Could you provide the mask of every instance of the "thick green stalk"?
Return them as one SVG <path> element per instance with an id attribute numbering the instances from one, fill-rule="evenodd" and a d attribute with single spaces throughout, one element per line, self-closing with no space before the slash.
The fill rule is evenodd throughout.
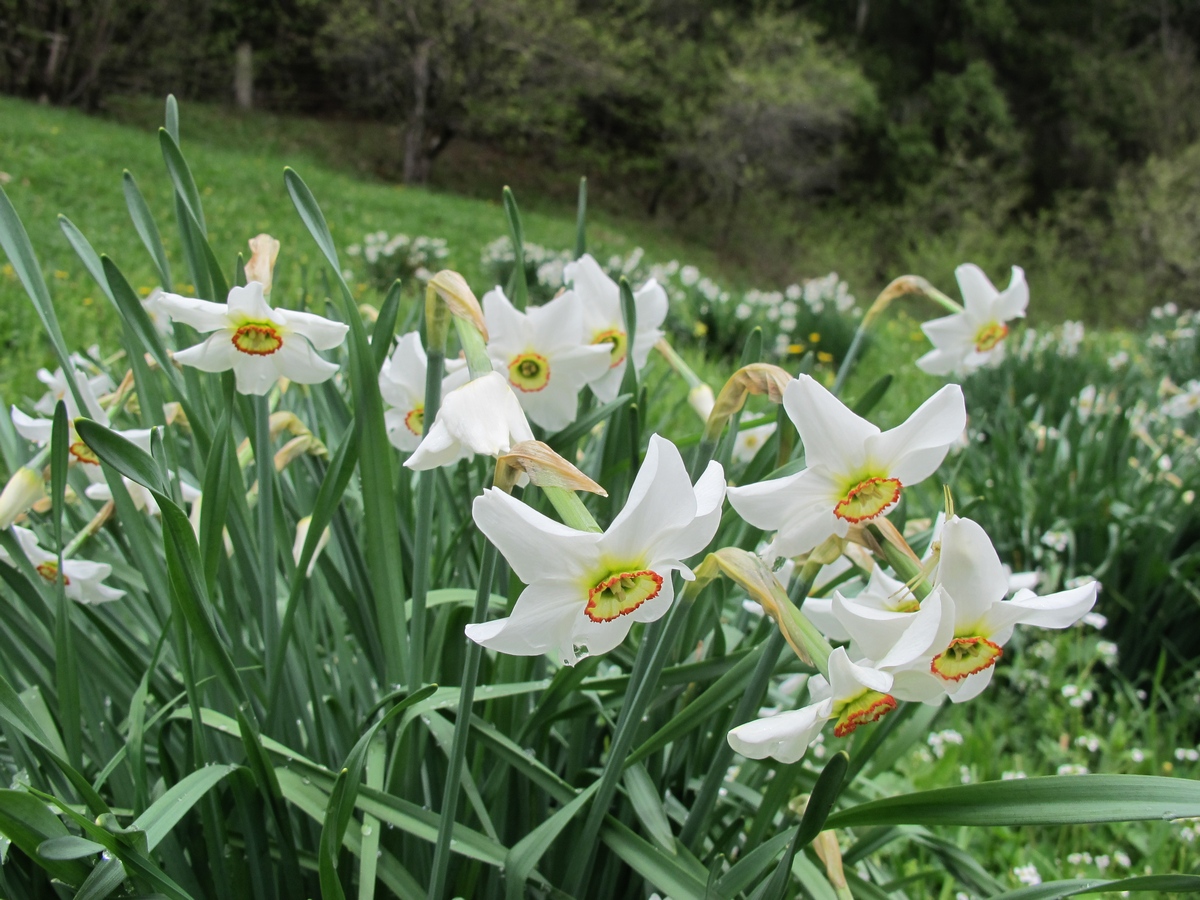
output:
<path id="1" fill-rule="evenodd" d="M 445 893 L 450 854 L 450 846 L 470 729 L 471 711 L 483 647 L 472 641 L 468 641 L 454 731 L 448 762 L 447 778 L 444 791 L 428 895 L 429 900 L 439 900 Z M 486 615 L 498 556 L 495 546 L 489 540 L 485 545 L 471 622 L 482 622 Z"/>

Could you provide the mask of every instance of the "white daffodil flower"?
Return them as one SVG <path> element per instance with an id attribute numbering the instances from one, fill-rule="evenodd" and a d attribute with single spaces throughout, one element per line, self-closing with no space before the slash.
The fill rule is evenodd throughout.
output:
<path id="1" fill-rule="evenodd" d="M 401 335 L 391 356 L 385 360 L 379 374 L 378 383 L 383 399 L 391 407 L 385 411 L 385 421 L 389 440 L 397 449 L 408 452 L 415 450 L 420 443 L 424 432 L 424 408 L 427 366 L 427 357 L 419 333 L 414 331 Z"/>
<path id="2" fill-rule="evenodd" d="M 608 345 L 584 342 L 584 310 L 579 295 L 568 291 L 540 307 L 533 307 L 522 313 L 511 304 L 498 286 L 483 297 L 482 305 L 489 336 L 487 350 L 497 371 L 504 374 L 530 420 L 550 432 L 561 431 L 576 419 L 578 393 L 587 385 L 606 375 L 610 368 L 611 354 Z"/>
<path id="3" fill-rule="evenodd" d="M 943 527 L 940 560 L 934 582 L 934 593 L 921 602 L 922 610 L 936 594 L 940 594 L 941 618 L 937 634 L 927 650 L 895 674 L 895 697 L 927 701 L 947 692 L 955 703 L 972 699 L 984 690 L 992 678 L 995 664 L 1017 624 L 1059 629 L 1073 625 L 1094 606 L 1099 587 L 1097 582 L 1041 597 L 1028 590 L 1018 590 L 1011 599 L 1006 599 L 1010 589 L 1009 577 L 983 528 L 971 520 L 952 516 Z M 866 630 L 880 626 L 861 617 L 856 623 L 844 618 L 856 641 L 875 640 L 879 635 L 866 638 Z"/>
<path id="4" fill-rule="evenodd" d="M 594 344 L 604 344 L 610 347 L 610 369 L 589 385 L 601 402 L 610 402 L 617 396 L 624 373 L 628 344 L 621 308 L 619 286 L 603 270 L 593 257 L 586 255 L 564 267 L 564 280 L 571 284 L 582 302 L 585 334 L 584 340 Z M 652 278 L 634 293 L 636 309 L 636 331 L 633 344 L 633 362 L 638 373 L 644 368 L 653 346 L 664 334 L 660 328 L 667 315 L 669 303 L 666 291 Z"/>
<path id="5" fill-rule="evenodd" d="M 142 301 L 142 305 L 159 335 L 165 337 L 172 337 L 174 330 L 169 311 L 162 301 L 164 293 L 161 287 L 156 287 Z"/>
<path id="6" fill-rule="evenodd" d="M 783 403 L 803 442 L 807 468 L 791 476 L 729 490 L 730 501 L 737 513 L 754 526 L 778 533 L 766 552 L 778 556 L 795 556 L 813 549 L 832 534 L 845 537 L 851 524 L 867 522 L 885 513 L 899 500 L 903 486 L 915 484 L 934 473 L 966 425 L 966 413 L 961 388 L 954 384 L 943 387 L 899 426 L 885 432 L 853 413 L 810 376 L 802 375 L 785 387 Z"/>
<path id="7" fill-rule="evenodd" d="M 239 393 L 265 395 L 281 376 L 303 385 L 325 381 L 338 371 L 338 366 L 320 357 L 316 351 L 331 349 L 343 343 L 349 326 L 310 313 L 271 307 L 265 302 L 262 283 L 251 282 L 245 286 L 230 289 L 226 305 L 167 293 L 161 296 L 160 303 L 174 321 L 184 322 L 202 333 L 212 333 L 204 342 L 175 354 L 175 361 L 208 372 L 219 372 L 234 369 Z"/>
<path id="8" fill-rule="evenodd" d="M 998 362 L 1003 357 L 1003 343 L 1009 332 L 1007 322 L 1025 315 L 1030 295 L 1021 267 L 1013 266 L 1009 286 L 1002 292 L 998 291 L 979 267 L 971 263 L 958 266 L 955 273 L 964 301 L 963 311 L 922 324 L 922 329 L 935 348 L 917 360 L 917 366 L 928 373 L 936 375 L 967 375 L 985 365 Z"/>
<path id="9" fill-rule="evenodd" d="M 162 512 L 151 492 L 140 484 L 122 476 L 122 481 L 137 509 L 153 516 L 158 516 Z M 85 495 L 91 499 L 105 502 L 113 499 L 112 491 L 106 481 L 90 484 L 85 491 Z M 201 497 L 201 491 L 181 480 L 180 487 L 182 501 L 186 505 L 192 504 Z"/>
<path id="10" fill-rule="evenodd" d="M 507 559 L 513 571 L 526 585 L 508 618 L 467 626 L 466 636 L 488 648 L 514 655 L 556 654 L 566 665 L 574 665 L 580 657 L 579 647 L 593 655 L 608 652 L 623 640 L 634 623 L 655 621 L 669 609 L 674 597 L 671 572 L 678 571 L 690 581 L 693 572 L 682 562 L 705 548 L 719 525 L 725 483 L 721 465 L 712 463 L 693 487 L 678 449 L 669 441 L 655 434 L 624 508 L 604 533 L 578 531 L 544 516 L 500 490 L 488 489 L 474 503 L 473 513 L 476 524 Z"/>
<path id="11" fill-rule="evenodd" d="M 124 596 L 124 591 L 106 586 L 101 582 L 112 573 L 111 565 L 74 559 L 65 559 L 63 563 L 63 578 L 65 594 L 68 598 L 85 605 L 93 605 L 112 601 Z M 38 574 L 50 584 L 55 584 L 58 572 L 58 554 L 51 553 L 40 547 L 37 536 L 31 531 L 20 526 L 13 526 L 12 530 L 27 558 Z M 0 561 L 11 566 L 15 563 L 4 549 L 0 547 Z"/>
<path id="12" fill-rule="evenodd" d="M 784 763 L 797 763 L 830 719 L 836 719 L 835 736 L 844 737 L 861 725 L 876 721 L 897 707 L 896 700 L 890 693 L 893 680 L 892 675 L 869 666 L 861 666 L 851 662 L 844 648 L 839 647 L 829 656 L 829 681 L 816 674 L 808 682 L 812 703 L 803 708 L 748 722 L 731 730 L 727 737 L 730 746 L 745 757 L 754 759 L 773 758 Z"/>
<path id="13" fill-rule="evenodd" d="M 105 480 L 98 457 L 90 447 L 80 439 L 74 428 L 74 420 L 78 415 L 75 404 L 68 391 L 67 397 L 69 432 L 68 453 L 71 461 L 80 466 L 92 484 L 104 484 Z M 48 444 L 52 439 L 53 423 L 52 419 L 34 419 L 12 406 L 10 413 L 14 429 L 27 440 L 40 446 Z M 115 432 L 149 453 L 151 448 L 151 429 L 132 429 Z M 96 411 L 99 417 L 94 420 L 108 427 L 110 419 L 97 404 Z M 91 406 L 91 390 L 81 383 L 86 401 Z"/>
<path id="14" fill-rule="evenodd" d="M 404 465 L 418 471 L 452 464 L 469 455 L 478 454 L 496 457 L 509 451 L 513 444 L 533 439 L 533 434 L 517 399 L 503 375 L 494 370 L 447 393 L 428 432 Z"/>
<path id="15" fill-rule="evenodd" d="M 747 463 L 751 462 L 763 445 L 774 434 L 777 424 L 772 422 L 742 430 L 737 433 L 732 451 L 732 458 L 738 462 Z"/>
<path id="16" fill-rule="evenodd" d="M 62 400 L 66 403 L 69 417 L 72 420 L 82 414 L 97 421 L 107 422 L 97 397 L 115 390 L 115 386 L 111 378 L 104 372 L 89 377 L 80 369 L 75 369 L 75 377 L 84 399 L 86 410 L 81 413 L 78 409 L 73 394 L 68 388 L 66 376 L 61 366 L 52 373 L 44 368 L 37 370 L 37 377 L 48 389 L 35 405 L 34 410 L 45 416 L 53 416 L 58 401 Z M 87 365 L 87 360 L 79 354 L 73 354 L 71 359 L 81 367 Z"/>

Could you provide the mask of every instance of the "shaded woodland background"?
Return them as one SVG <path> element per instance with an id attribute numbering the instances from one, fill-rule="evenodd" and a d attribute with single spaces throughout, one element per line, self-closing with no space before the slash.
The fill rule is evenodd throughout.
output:
<path id="1" fill-rule="evenodd" d="M 999 270 L 1021 262 L 1049 298 L 1054 313 L 1114 324 L 1130 322 L 1164 299 L 1192 306 L 1200 284 L 1200 4 L 1190 0 L 921 0 L 746 3 L 729 0 L 267 0 L 0 0 L 0 90 L 134 119 L 140 108 L 127 97 L 178 97 L 308 117 L 311 130 L 344 129 L 346 160 L 378 177 L 494 197 L 496 178 L 552 202 L 573 200 L 576 176 L 589 174 L 594 202 L 651 220 L 717 250 L 763 283 L 836 267 L 859 284 L 918 269 L 940 276 L 968 257 Z"/>

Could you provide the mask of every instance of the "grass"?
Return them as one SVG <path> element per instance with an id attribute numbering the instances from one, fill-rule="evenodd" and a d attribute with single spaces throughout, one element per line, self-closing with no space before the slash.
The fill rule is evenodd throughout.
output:
<path id="1" fill-rule="evenodd" d="M 302 146 L 293 120 L 271 117 L 238 117 L 213 108 L 186 106 L 181 120 L 181 140 L 203 197 L 211 244 L 231 273 L 249 238 L 265 230 L 283 241 L 276 280 L 281 292 L 304 285 L 309 271 L 318 268 L 315 250 L 285 191 L 282 174 L 285 163 L 297 169 L 321 199 L 334 237 L 343 247 L 378 229 L 446 238 L 452 251 L 446 265 L 462 272 L 474 286 L 481 286 L 480 248 L 508 232 L 497 182 L 493 202 L 464 198 L 436 191 L 383 184 L 330 165 L 339 145 L 316 139 L 309 150 Z M 81 349 L 117 333 L 117 316 L 59 231 L 56 216 L 64 213 L 89 238 L 98 252 L 111 256 L 134 286 L 146 293 L 158 283 L 149 259 L 132 226 L 123 200 L 120 172 L 127 167 L 138 181 L 163 234 L 178 289 L 184 290 L 182 254 L 176 241 L 170 190 L 154 127 L 116 124 L 65 110 L 0 97 L 0 166 L 7 179 L 4 188 L 25 224 L 49 282 L 67 342 Z M 50 362 L 49 345 L 11 268 L 5 263 L 0 274 L 0 348 L 7 363 L 0 375 L 0 392 L 6 400 L 41 395 L 33 370 Z M 684 257 L 712 270 L 716 264 L 712 257 L 664 237 L 653 229 L 594 214 L 589 216 L 589 244 L 606 253 L 626 253 L 639 244 L 654 258 Z M 563 248 L 574 244 L 574 211 L 547 213 L 531 208 L 522 210 L 526 240 Z M 364 285 L 358 286 L 366 302 L 376 298 Z"/>

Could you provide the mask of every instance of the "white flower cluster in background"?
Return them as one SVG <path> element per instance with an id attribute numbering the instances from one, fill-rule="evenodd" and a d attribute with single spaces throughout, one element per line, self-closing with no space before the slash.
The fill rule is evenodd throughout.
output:
<path id="1" fill-rule="evenodd" d="M 411 237 L 402 233 L 391 235 L 386 231 L 380 230 L 365 235 L 361 244 L 352 244 L 346 248 L 347 255 L 360 258 L 365 262 L 367 278 L 379 288 L 386 289 L 397 278 L 403 281 L 413 278 L 423 281 L 428 279 L 450 253 L 446 239 L 424 236 Z"/>

